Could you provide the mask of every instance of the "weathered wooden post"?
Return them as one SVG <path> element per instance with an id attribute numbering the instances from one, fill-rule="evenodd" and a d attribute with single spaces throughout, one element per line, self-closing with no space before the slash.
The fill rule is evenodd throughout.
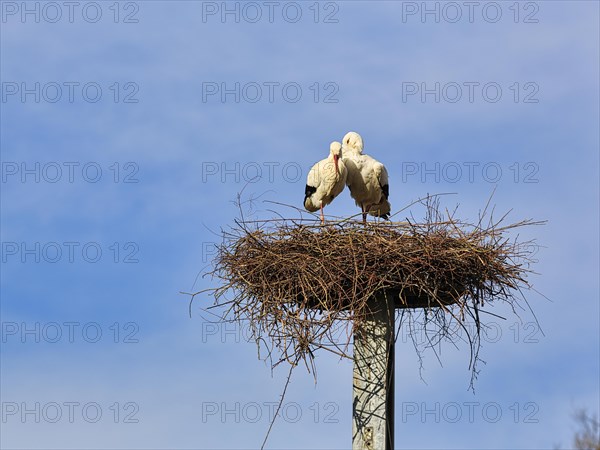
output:
<path id="1" fill-rule="evenodd" d="M 384 295 L 373 296 L 368 305 L 369 311 L 365 320 L 354 334 L 354 349 L 352 450 L 393 450 L 394 446 L 394 320 L 395 309 L 393 301 Z"/>

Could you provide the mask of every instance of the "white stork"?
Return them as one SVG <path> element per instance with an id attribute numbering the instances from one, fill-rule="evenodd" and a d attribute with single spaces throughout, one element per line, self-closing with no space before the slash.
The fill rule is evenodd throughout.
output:
<path id="1" fill-rule="evenodd" d="M 342 145 L 338 142 L 332 142 L 330 145 L 330 153 L 329 157 L 320 161 L 314 165 L 308 173 L 305 191 L 304 206 L 309 212 L 314 212 L 320 209 L 320 213 L 321 223 L 324 223 L 323 207 L 331 203 L 335 197 L 339 195 L 343 190 L 346 184 L 347 170 L 342 158 Z"/>
<path id="2" fill-rule="evenodd" d="M 388 200 L 389 194 L 389 186 L 387 170 L 384 165 L 370 156 L 362 153 L 363 149 L 363 139 L 357 132 L 348 132 L 343 139 L 343 155 L 348 174 L 346 183 L 350 190 L 351 196 L 362 210 L 363 222 L 366 222 L 367 214 L 388 220 L 391 206 Z"/>

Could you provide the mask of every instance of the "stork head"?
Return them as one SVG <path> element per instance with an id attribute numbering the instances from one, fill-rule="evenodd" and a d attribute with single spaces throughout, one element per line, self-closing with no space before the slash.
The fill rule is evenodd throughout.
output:
<path id="1" fill-rule="evenodd" d="M 363 141 L 361 136 L 357 133 L 351 131 L 346 134 L 343 139 L 343 145 L 361 154 L 363 150 Z"/>
<path id="2" fill-rule="evenodd" d="M 336 175 L 340 175 L 339 174 L 338 162 L 342 155 L 342 144 L 336 141 L 335 141 L 330 144 L 330 154 L 333 158 L 335 166 Z"/>

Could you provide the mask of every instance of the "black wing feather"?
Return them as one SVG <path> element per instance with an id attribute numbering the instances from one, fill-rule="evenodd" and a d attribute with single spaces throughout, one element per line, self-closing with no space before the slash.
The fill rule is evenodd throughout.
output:
<path id="1" fill-rule="evenodd" d="M 386 200 L 389 198 L 389 185 L 386 184 L 386 185 L 381 186 L 382 191 Z"/>
<path id="2" fill-rule="evenodd" d="M 305 194 L 304 203 L 310 197 L 317 191 L 317 188 L 309 185 L 306 185 L 305 190 Z"/>

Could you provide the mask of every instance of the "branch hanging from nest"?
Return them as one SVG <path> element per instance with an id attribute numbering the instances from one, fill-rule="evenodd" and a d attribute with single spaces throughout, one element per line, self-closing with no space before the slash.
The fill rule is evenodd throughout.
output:
<path id="1" fill-rule="evenodd" d="M 465 331 L 470 348 L 471 387 L 476 374 L 481 330 L 480 311 L 487 302 L 507 302 L 515 309 L 522 290 L 530 287 L 526 279 L 530 271 L 532 241 L 518 242 L 507 237 L 507 233 L 525 226 L 543 223 L 527 220 L 503 226 L 504 217 L 495 223 L 490 219 L 483 226 L 483 216 L 476 224 L 464 223 L 454 218 L 454 213 L 442 212 L 436 197 L 427 197 L 425 221 L 361 223 L 355 220 L 340 220 L 321 226 L 311 220 L 282 218 L 262 221 L 236 220 L 235 225 L 222 233 L 223 241 L 218 250 L 211 276 L 218 281 L 218 287 L 210 290 L 216 301 L 211 309 L 220 308 L 223 320 L 233 320 L 249 326 L 251 337 L 258 343 L 267 343 L 273 367 L 285 361 L 294 366 L 301 361 L 314 373 L 314 355 L 317 350 L 326 350 L 342 357 L 353 358 L 349 347 L 355 330 L 367 317 L 367 302 L 371 297 L 384 295 L 395 302 L 402 320 L 410 320 L 413 328 L 419 321 L 422 329 L 434 329 L 433 338 L 429 337 L 431 347 L 460 327 Z"/>

